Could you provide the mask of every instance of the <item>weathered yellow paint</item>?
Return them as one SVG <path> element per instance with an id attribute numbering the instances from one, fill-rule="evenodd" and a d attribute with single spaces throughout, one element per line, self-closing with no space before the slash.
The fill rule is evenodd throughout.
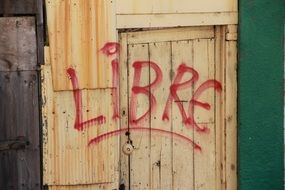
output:
<path id="1" fill-rule="evenodd" d="M 129 32 L 121 35 L 122 49 L 124 50 L 121 54 L 121 69 L 123 73 L 129 73 L 128 78 L 121 79 L 121 107 L 127 107 L 128 102 L 127 97 L 131 96 L 134 73 L 132 63 L 136 60 L 152 60 L 161 68 L 163 75 L 163 79 L 160 85 L 151 92 L 157 99 L 157 104 L 150 116 L 144 120 L 144 127 L 171 131 L 186 136 L 202 147 L 202 151 L 200 152 L 184 144 L 173 136 L 167 138 L 150 131 L 139 133 L 130 132 L 130 138 L 134 147 L 134 151 L 130 156 L 130 164 L 122 164 L 122 172 L 130 171 L 131 183 L 127 185 L 132 189 L 172 189 L 190 187 L 202 190 L 214 189 L 219 190 L 223 189 L 230 190 L 236 189 L 236 115 L 236 95 L 231 95 L 236 93 L 236 82 L 235 78 L 236 56 L 235 41 L 226 41 L 226 36 L 232 36 L 236 31 L 234 26 L 228 28 L 222 27 L 193 27 L 176 29 L 177 36 L 173 37 L 167 33 L 176 30 L 160 30 L 137 32 Z M 209 132 L 203 133 L 190 129 L 183 123 L 179 109 L 175 103 L 171 103 L 171 121 L 167 122 L 161 120 L 169 90 L 170 85 L 173 80 L 173 74 L 182 62 L 193 68 L 199 73 L 199 80 L 190 88 L 179 90 L 178 95 L 183 103 L 185 109 L 187 109 L 189 99 L 201 84 L 210 79 L 220 80 L 223 89 L 220 93 L 210 88 L 199 97 L 199 101 L 211 104 L 211 109 L 207 110 L 198 106 L 194 106 L 194 119 L 201 126 L 207 125 Z M 155 76 L 152 70 L 144 69 L 141 75 L 141 87 L 153 82 Z M 142 115 L 148 108 L 146 96 L 138 96 L 137 109 L 137 116 Z M 128 175 L 121 175 L 123 181 L 128 183 Z M 122 146 L 129 140 L 122 137 Z M 199 36 L 194 36 L 196 29 L 200 31 Z M 183 81 L 188 80 L 192 76 L 188 74 Z"/>
<path id="2" fill-rule="evenodd" d="M 70 67 L 74 68 L 77 71 L 79 80 L 79 87 L 82 89 L 87 89 L 112 87 L 110 78 L 111 72 L 111 65 L 109 59 L 104 56 L 100 50 L 106 42 L 116 41 L 116 28 L 114 22 L 115 20 L 113 15 L 114 11 L 114 2 L 111 0 L 63 0 L 46 0 L 48 31 L 49 35 L 50 51 L 52 69 L 53 87 L 55 91 L 66 90 L 72 90 L 70 82 L 66 76 L 66 69 Z"/>
<path id="3" fill-rule="evenodd" d="M 62 0 L 46 0 L 48 29 L 52 70 L 53 76 L 53 88 L 55 91 L 66 90 L 71 90 L 71 86 L 69 81 L 66 76 L 66 69 L 70 67 L 74 68 L 78 72 L 79 86 L 82 89 L 88 89 L 112 87 L 110 78 L 111 74 L 111 66 L 110 61 L 100 50 L 106 42 L 117 41 L 117 28 L 134 28 L 187 26 L 202 25 L 214 25 L 237 24 L 237 1 L 231 0 L 221 0 L 217 2 L 213 2 L 209 0 L 195 1 L 177 1 L 169 0 L 165 1 L 155 0 L 142 1 L 126 0 Z"/>
<path id="4" fill-rule="evenodd" d="M 203 0 L 198 2 L 193 0 L 148 0 L 144 1 L 134 0 L 46 0 L 49 41 L 49 47 L 45 48 L 45 64 L 42 68 L 43 120 L 43 183 L 53 190 L 117 189 L 120 183 L 124 183 L 127 188 L 136 189 L 140 188 L 151 189 L 183 189 L 191 187 L 202 190 L 232 190 L 236 189 L 236 72 L 236 48 L 237 0 L 221 0 L 217 1 Z M 108 138 L 96 145 L 88 146 L 88 141 L 98 135 L 129 126 L 129 101 L 134 73 L 131 62 L 144 59 L 158 62 L 165 78 L 158 90 L 153 92 L 157 98 L 157 112 L 148 117 L 149 125 L 181 134 L 193 139 L 204 148 L 202 154 L 197 154 L 193 149 L 174 138 L 160 136 L 147 132 L 133 134 L 132 138 L 135 149 L 130 157 L 122 153 L 121 148 L 129 140 L 125 133 Z M 195 119 L 200 123 L 206 123 L 212 131 L 206 136 L 185 128 L 178 108 L 173 103 L 170 115 L 173 119 L 171 123 L 160 121 L 174 73 L 181 61 L 185 62 L 200 72 L 200 81 L 214 78 L 220 81 L 226 89 L 219 97 L 212 90 L 200 97 L 201 101 L 210 102 L 213 110 L 195 109 Z M 112 120 L 113 108 L 112 95 L 112 73 L 111 60 L 117 56 L 107 57 L 100 50 L 106 42 L 121 42 L 120 67 L 120 120 Z M 82 131 L 74 129 L 76 109 L 71 82 L 66 72 L 68 68 L 73 68 L 78 76 L 79 87 L 82 93 L 83 121 L 102 114 L 106 116 L 106 123 L 101 125 L 92 125 Z M 149 106 L 146 96 L 141 96 L 137 105 L 137 115 L 143 114 Z M 165 27 L 158 30 L 118 33 L 117 29 L 126 28 L 156 28 Z M 198 84 L 194 88 L 179 91 L 177 95 L 186 103 Z M 146 85 L 153 80 L 154 72 L 145 72 L 141 85 Z M 178 26 L 192 26 L 183 28 L 173 28 Z M 231 25 L 226 27 L 216 25 Z M 128 183 L 131 176 L 131 184 Z"/>
<path id="5" fill-rule="evenodd" d="M 112 190 L 117 188 L 118 187 L 113 184 L 110 184 L 107 183 L 103 184 L 98 184 L 82 185 L 83 184 L 78 185 L 62 186 L 49 186 L 49 190 Z"/>
<path id="6" fill-rule="evenodd" d="M 215 1 L 209 0 L 202 0 L 198 1 L 194 0 L 178 0 L 180 1 L 174 0 L 143 0 L 145 1 L 137 0 L 117 0 L 117 6 L 116 10 L 117 14 L 145 14 L 174 13 L 194 13 L 217 12 L 237 12 L 237 0 L 219 0 Z"/>
<path id="7" fill-rule="evenodd" d="M 44 167 L 44 184 L 51 185 L 66 185 L 87 184 L 113 182 L 118 178 L 116 171 L 118 167 L 118 141 L 114 138 L 106 139 L 98 144 L 88 146 L 88 142 L 93 138 L 103 133 L 114 130 L 118 128 L 116 122 L 108 119 L 105 124 L 99 125 L 93 125 L 81 131 L 74 128 L 75 114 L 75 104 L 72 91 L 67 91 L 53 92 L 52 87 L 51 66 L 47 64 L 42 67 L 42 77 L 43 81 L 42 85 L 43 99 L 43 121 L 44 127 L 43 131 L 44 139 L 44 159 L 43 163 Z M 108 118 L 112 118 L 112 112 L 111 89 L 99 89 L 95 90 L 82 90 L 83 121 L 102 114 Z"/>
<path id="8" fill-rule="evenodd" d="M 121 29 L 128 28 L 141 28 L 170 27 L 193 26 L 202 26 L 217 25 L 238 24 L 238 16 L 237 12 L 214 12 L 212 13 L 188 13 L 182 14 L 178 13 L 168 14 L 170 13 L 156 14 L 137 14 L 117 15 L 116 18 L 117 28 Z"/>

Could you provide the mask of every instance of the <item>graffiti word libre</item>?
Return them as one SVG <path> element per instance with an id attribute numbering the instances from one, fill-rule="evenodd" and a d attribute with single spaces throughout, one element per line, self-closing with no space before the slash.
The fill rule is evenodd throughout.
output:
<path id="1" fill-rule="evenodd" d="M 157 103 L 157 99 L 153 93 L 158 88 L 163 79 L 163 75 L 161 69 L 155 62 L 151 61 L 137 60 L 132 63 L 134 71 L 133 82 L 131 90 L 130 99 L 129 128 L 123 128 L 102 134 L 90 140 L 88 144 L 90 145 L 101 141 L 106 138 L 118 135 L 123 132 L 138 132 L 151 131 L 159 134 L 173 137 L 184 141 L 193 145 L 195 149 L 201 150 L 200 146 L 184 135 L 161 129 L 145 127 L 142 127 L 148 117 L 155 109 Z M 181 90 L 189 88 L 192 89 L 199 79 L 199 73 L 193 68 L 188 66 L 184 63 L 181 63 L 177 69 L 173 81 L 169 88 L 168 98 L 165 104 L 161 119 L 167 123 L 169 120 L 169 114 L 172 103 L 176 104 L 179 110 L 183 123 L 188 129 L 192 128 L 198 132 L 207 132 L 210 130 L 205 126 L 199 126 L 195 120 L 193 108 L 196 106 L 209 111 L 211 107 L 209 103 L 200 101 L 199 99 L 203 93 L 210 89 L 219 92 L 223 91 L 221 83 L 214 79 L 210 79 L 204 82 L 194 90 L 193 96 L 189 98 L 187 110 L 186 111 L 177 93 Z M 101 52 L 108 57 L 114 57 L 111 62 L 112 66 L 112 90 L 111 97 L 112 95 L 113 114 L 112 119 L 115 120 L 120 119 L 119 108 L 119 62 L 117 58 L 115 58 L 120 52 L 120 45 L 115 42 L 107 42 L 101 50 Z M 82 116 L 82 97 L 76 72 L 73 68 L 68 68 L 67 73 L 71 81 L 73 89 L 73 93 L 76 111 L 76 115 L 75 119 L 74 128 L 80 131 L 87 127 L 95 124 L 100 125 L 105 123 L 107 118 L 102 115 L 97 116 L 86 121 L 83 121 Z M 145 113 L 140 116 L 138 116 L 136 111 L 138 94 L 148 97 L 150 102 L 148 109 Z M 154 80 L 145 86 L 141 86 L 142 74 L 143 69 L 150 69 L 154 71 L 155 75 Z M 190 74 L 191 78 L 185 81 L 182 80 L 185 74 Z"/>

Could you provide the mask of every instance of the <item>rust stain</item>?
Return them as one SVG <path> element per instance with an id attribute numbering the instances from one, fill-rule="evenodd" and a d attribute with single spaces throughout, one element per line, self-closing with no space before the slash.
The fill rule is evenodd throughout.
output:
<path id="1" fill-rule="evenodd" d="M 100 15 L 101 5 L 101 1 L 96 1 L 96 27 L 95 25 L 96 29 L 96 57 L 97 75 L 97 86 L 100 86 L 101 82 L 100 80 L 101 76 L 101 72 L 100 72 L 101 70 L 99 62 L 100 61 L 99 56 L 100 44 L 99 40 L 100 42 L 100 36 L 99 31 L 100 33 L 99 27 L 101 23 L 100 22 L 100 17 L 99 19 Z"/>
<path id="2" fill-rule="evenodd" d="M 90 5 L 90 1 L 83 1 L 83 19 L 84 26 L 83 24 L 84 32 L 82 32 L 83 44 L 83 51 L 84 67 L 85 65 L 84 71 L 85 71 L 83 75 L 84 79 L 82 80 L 87 81 L 88 84 L 91 82 L 90 77 L 90 72 L 92 72 L 92 70 L 90 67 L 92 63 L 91 62 L 91 58 L 90 60 L 91 54 L 93 52 L 89 51 L 93 48 L 89 45 L 91 44 L 90 41 L 91 37 L 90 32 L 91 25 L 89 17 L 90 13 L 89 9 Z M 87 85 L 88 88 L 89 85 Z"/>
<path id="3" fill-rule="evenodd" d="M 71 46 L 70 42 L 71 38 L 70 39 L 71 34 L 70 27 L 70 0 L 66 0 L 65 2 L 64 0 L 64 7 L 65 9 L 64 14 L 65 12 L 64 18 L 65 22 L 61 24 L 64 24 L 64 31 L 63 31 L 65 35 L 64 43 L 65 59 L 65 63 L 69 65 L 71 63 L 70 60 L 71 60 L 70 57 L 69 50 Z M 70 85 L 67 83 L 70 81 L 65 80 L 66 86 Z"/>

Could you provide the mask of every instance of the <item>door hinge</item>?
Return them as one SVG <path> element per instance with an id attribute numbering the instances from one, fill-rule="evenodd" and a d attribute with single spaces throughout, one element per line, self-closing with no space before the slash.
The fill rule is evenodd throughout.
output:
<path id="1" fill-rule="evenodd" d="M 23 136 L 20 136 L 13 140 L 10 140 L 0 141 L 0 151 L 12 150 L 25 149 L 29 144 L 29 142 L 27 138 Z"/>

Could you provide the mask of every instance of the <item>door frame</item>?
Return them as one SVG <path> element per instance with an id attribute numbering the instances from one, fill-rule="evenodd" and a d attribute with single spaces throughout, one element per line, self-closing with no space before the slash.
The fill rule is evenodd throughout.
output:
<path id="1" fill-rule="evenodd" d="M 236 74 L 237 54 L 236 55 L 237 47 L 236 49 L 237 38 L 236 33 L 237 25 L 210 25 L 208 26 L 195 26 L 183 27 L 185 28 L 195 28 L 198 32 L 198 28 L 214 28 L 214 37 L 217 41 L 215 44 L 215 49 L 220 49 L 221 53 L 215 52 L 216 62 L 220 62 L 222 64 L 217 68 L 217 73 L 215 73 L 216 79 L 220 80 L 224 85 L 231 84 L 224 92 L 224 96 L 231 94 L 233 94 L 227 98 L 223 97 L 223 106 L 216 112 L 223 112 L 216 117 L 221 116 L 221 121 L 216 121 L 222 126 L 219 132 L 224 134 L 219 141 L 221 150 L 219 152 L 221 156 L 218 162 L 222 163 L 215 166 L 219 167 L 221 164 L 221 169 L 216 171 L 216 176 L 219 176 L 221 183 L 216 183 L 217 189 L 237 189 L 237 132 L 236 111 L 237 110 L 236 103 L 236 98 L 237 94 L 236 90 L 237 86 L 236 81 Z M 137 39 L 139 35 L 135 33 L 141 33 L 148 32 L 148 34 L 143 35 L 142 39 L 146 40 L 144 43 L 149 43 L 149 33 L 155 36 L 153 40 L 158 41 L 160 31 L 176 31 L 183 28 L 172 27 L 174 28 L 166 28 L 152 29 L 140 31 L 125 30 L 119 31 L 119 40 L 121 47 L 120 58 L 120 97 L 124 97 L 128 96 L 128 91 L 123 89 L 128 89 L 128 77 L 129 73 L 126 68 L 125 62 L 129 62 L 127 56 L 121 56 L 124 51 L 127 54 L 128 41 L 131 44 L 139 44 L 143 43 L 141 39 Z M 120 151 L 120 159 L 125 156 L 124 160 L 120 160 L 120 168 L 129 168 L 128 170 L 124 170 L 121 175 L 123 176 L 124 180 L 120 177 L 120 184 L 130 183 L 130 179 L 127 173 L 131 169 L 127 166 L 130 164 L 130 159 Z M 125 98 L 120 99 L 120 106 L 121 112 L 128 112 L 126 105 L 128 104 Z M 123 133 L 120 137 L 121 145 L 121 149 L 123 149 L 125 142 L 129 142 L 127 133 Z M 120 126 L 128 125 L 128 117 L 121 117 Z M 220 77 L 220 73 L 224 71 L 226 74 Z M 173 40 L 177 40 L 177 35 Z M 231 82 L 233 78 L 236 82 Z"/>

